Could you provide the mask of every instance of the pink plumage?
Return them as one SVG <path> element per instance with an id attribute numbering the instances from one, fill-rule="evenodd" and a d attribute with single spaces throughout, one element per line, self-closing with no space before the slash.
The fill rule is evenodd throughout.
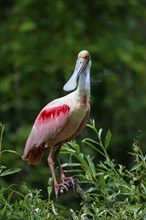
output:
<path id="1" fill-rule="evenodd" d="M 68 91 L 76 89 L 76 82 L 79 77 L 79 84 L 77 90 L 63 97 L 57 99 L 51 102 L 44 107 L 37 117 L 27 140 L 22 158 L 28 161 L 28 164 L 37 164 L 41 161 L 44 151 L 49 150 L 48 162 L 54 182 L 55 195 L 58 196 L 60 189 L 67 190 L 72 185 L 74 185 L 73 177 L 66 177 L 64 174 L 58 157 L 59 151 L 63 143 L 67 142 L 73 139 L 80 134 L 83 129 L 84 128 L 89 117 L 90 111 L 89 99 L 90 95 L 90 72 L 91 62 L 89 52 L 84 50 L 78 54 L 78 58 L 74 72 L 72 76 L 69 81 L 65 84 L 64 89 Z M 52 153 L 53 149 L 55 149 L 56 158 L 60 169 L 60 182 L 58 185 L 55 175 L 53 166 Z"/>
<path id="2" fill-rule="evenodd" d="M 60 115 L 61 114 L 67 115 L 65 114 L 68 113 L 70 109 L 68 105 L 64 104 L 65 105 L 60 106 L 47 109 L 43 109 L 40 113 L 37 118 L 37 121 L 41 123 L 45 123 L 50 122 L 48 121 L 52 118 L 58 118 Z"/>

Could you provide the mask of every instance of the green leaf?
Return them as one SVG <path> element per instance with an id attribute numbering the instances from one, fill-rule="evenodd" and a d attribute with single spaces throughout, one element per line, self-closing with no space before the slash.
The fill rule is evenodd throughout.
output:
<path id="1" fill-rule="evenodd" d="M 15 154 L 19 156 L 20 156 L 22 155 L 17 152 L 13 150 L 3 150 L 1 153 L 1 154 L 6 153 L 11 153 Z"/>
<path id="2" fill-rule="evenodd" d="M 90 142 L 96 145 L 100 145 L 98 144 L 100 143 L 90 138 L 85 138 L 85 140 L 84 138 L 82 142 L 84 143 L 89 142 Z"/>
<path id="3" fill-rule="evenodd" d="M 94 164 L 89 154 L 87 157 L 86 155 L 86 158 L 89 164 L 89 166 L 91 169 L 93 177 L 97 176 L 96 175 L 96 172 Z"/>
<path id="4" fill-rule="evenodd" d="M 2 170 L 8 168 L 5 166 L 0 166 L 0 172 L 1 174 Z"/>
<path id="5" fill-rule="evenodd" d="M 96 145 L 102 146 L 100 144 L 100 143 L 89 138 L 85 138 L 82 142 L 85 144 L 86 144 L 98 152 L 102 155 L 104 156 L 104 154 L 101 150 L 100 151 Z M 93 144 L 92 145 L 92 143 L 93 143 Z"/>
<path id="6" fill-rule="evenodd" d="M 101 140 L 101 136 L 103 129 L 99 129 L 98 136 L 99 140 Z"/>
<path id="7" fill-rule="evenodd" d="M 111 133 L 109 129 L 106 134 L 105 141 L 105 148 L 106 150 L 109 145 L 111 138 Z"/>
<path id="8" fill-rule="evenodd" d="M 140 167 L 144 164 L 141 162 L 137 163 L 139 164 L 134 165 L 130 171 L 133 171 L 138 170 L 136 171 L 140 170 Z"/>
<path id="9" fill-rule="evenodd" d="M 0 163 L 1 161 L 1 154 L 2 152 L 1 153 L 2 149 L 2 141 L 4 129 L 4 124 L 3 126 L 1 122 L 0 124 L 1 129 L 0 136 Z"/>
<path id="10" fill-rule="evenodd" d="M 69 166 L 73 167 L 77 166 L 81 166 L 81 164 L 79 163 L 65 163 L 60 166 L 65 167 L 69 167 Z"/>
<path id="11" fill-rule="evenodd" d="M 102 187 L 106 186 L 105 185 L 104 173 L 103 175 L 102 173 L 99 177 L 99 181 Z"/>
<path id="12" fill-rule="evenodd" d="M 11 168 L 9 169 L 8 169 L 1 173 L 0 176 L 5 176 L 13 174 L 21 171 L 21 169 L 19 168 Z"/>
<path id="13" fill-rule="evenodd" d="M 73 220 L 78 220 L 79 219 L 76 213 L 73 209 L 70 209 L 71 216 Z"/>
<path id="14" fill-rule="evenodd" d="M 75 173 L 79 174 L 85 171 L 81 170 L 82 169 L 70 169 L 68 170 L 64 170 L 64 173 Z"/>

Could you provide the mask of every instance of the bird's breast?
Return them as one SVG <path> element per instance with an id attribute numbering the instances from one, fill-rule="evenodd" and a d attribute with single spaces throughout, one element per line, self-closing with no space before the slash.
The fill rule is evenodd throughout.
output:
<path id="1" fill-rule="evenodd" d="M 75 136 L 74 135 L 80 126 L 86 115 L 87 111 L 86 105 L 82 102 L 75 100 L 74 99 L 74 103 L 70 103 L 70 105 L 69 106 L 71 111 L 70 116 L 66 124 L 62 130 L 57 135 L 53 141 L 52 145 L 56 145 L 61 142 L 66 142 L 64 141 L 68 139 L 73 136 Z M 55 140 L 55 144 L 54 142 Z"/>

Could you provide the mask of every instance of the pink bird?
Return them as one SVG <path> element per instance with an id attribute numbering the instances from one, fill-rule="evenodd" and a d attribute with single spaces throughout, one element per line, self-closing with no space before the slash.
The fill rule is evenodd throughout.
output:
<path id="1" fill-rule="evenodd" d="M 91 59 L 88 51 L 84 50 L 78 53 L 78 57 L 75 68 L 73 74 L 69 80 L 64 86 L 63 89 L 66 91 L 74 91 L 69 94 L 63 97 L 57 99 L 51 102 L 44 107 L 39 114 L 36 119 L 26 143 L 22 159 L 27 161 L 29 165 L 30 164 L 37 164 L 41 161 L 44 151 L 49 150 L 48 162 L 52 176 L 54 185 L 55 194 L 57 199 L 60 190 L 67 191 L 70 186 L 74 186 L 74 181 L 73 177 L 66 177 L 61 166 L 59 158 L 59 152 L 63 143 L 70 141 L 80 134 L 85 126 L 89 117 L 90 111 L 89 99 L 90 97 L 90 75 Z M 52 157 L 53 149 L 55 149 L 55 154 L 57 162 L 59 167 L 60 173 L 60 183 L 57 182 L 54 170 L 53 161 Z M 78 88 L 77 86 L 77 80 L 79 79 Z"/>

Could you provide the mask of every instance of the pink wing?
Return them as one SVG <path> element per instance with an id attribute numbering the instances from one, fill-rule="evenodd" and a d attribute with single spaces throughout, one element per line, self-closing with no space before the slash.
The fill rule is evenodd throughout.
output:
<path id="1" fill-rule="evenodd" d="M 33 150 L 34 155 L 36 151 L 36 156 L 44 150 L 42 146 L 50 139 L 54 139 L 56 136 L 63 128 L 67 122 L 71 112 L 69 106 L 65 104 L 62 105 L 58 106 L 57 105 L 55 106 L 48 105 L 41 111 L 36 119 L 32 129 L 25 146 L 24 153 L 22 158 L 25 160 L 27 160 L 29 156 L 29 153 Z"/>

